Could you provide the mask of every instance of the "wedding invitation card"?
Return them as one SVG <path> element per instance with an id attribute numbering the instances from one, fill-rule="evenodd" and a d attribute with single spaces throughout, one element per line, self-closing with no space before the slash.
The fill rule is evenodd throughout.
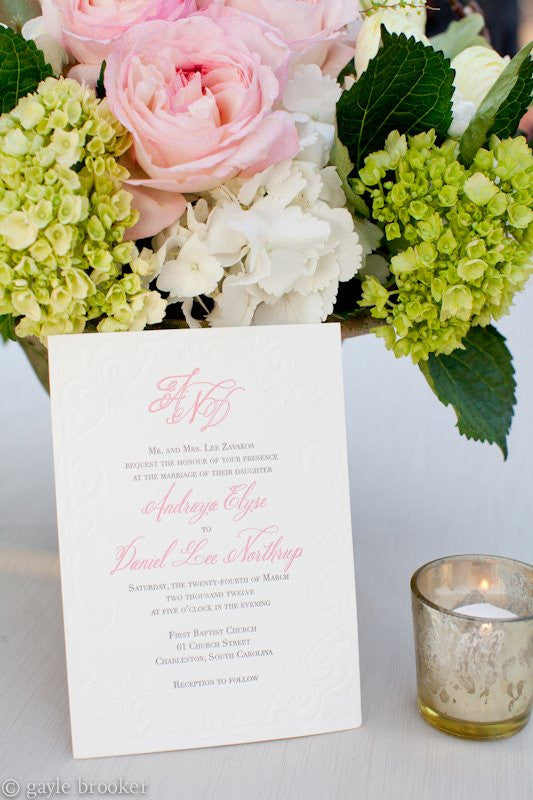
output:
<path id="1" fill-rule="evenodd" d="M 58 521 L 71 720 L 74 756 L 80 758 L 191 748 L 309 735 L 357 727 L 361 724 L 355 595 L 339 326 L 328 324 L 57 336 L 49 338 L 49 349 Z"/>

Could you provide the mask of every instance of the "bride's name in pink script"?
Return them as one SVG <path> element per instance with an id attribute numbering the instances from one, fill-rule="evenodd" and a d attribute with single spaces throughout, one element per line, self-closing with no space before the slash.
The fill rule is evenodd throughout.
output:
<path id="1" fill-rule="evenodd" d="M 195 524 L 207 518 L 209 514 L 220 510 L 220 504 L 218 500 L 198 500 L 194 497 L 192 488 L 188 490 L 181 498 L 173 496 L 176 485 L 174 481 L 161 500 L 151 500 L 141 508 L 141 513 L 147 515 L 154 515 L 156 521 L 160 522 L 166 517 L 178 514 L 189 516 L 189 524 Z M 233 521 L 240 521 L 254 511 L 265 508 L 268 504 L 268 498 L 255 494 L 256 482 L 248 484 L 232 485 L 222 503 L 223 510 L 233 512 Z"/>
<path id="2" fill-rule="evenodd" d="M 199 379 L 200 367 L 187 374 L 166 376 L 158 381 L 157 388 L 162 394 L 147 406 L 150 413 L 168 412 L 166 419 L 167 424 L 175 424 L 184 423 L 192 425 L 197 420 L 203 423 L 200 428 L 201 432 L 217 426 L 225 420 L 231 410 L 231 399 L 235 393 L 245 391 L 244 387 L 239 386 L 234 379 L 229 378 L 216 382 Z"/>

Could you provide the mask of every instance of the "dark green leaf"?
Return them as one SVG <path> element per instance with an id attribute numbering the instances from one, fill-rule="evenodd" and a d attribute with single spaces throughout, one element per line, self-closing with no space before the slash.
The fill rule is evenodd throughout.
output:
<path id="1" fill-rule="evenodd" d="M 511 355 L 505 343 L 504 337 L 492 326 L 484 328 L 478 326 L 472 328 L 463 341 L 465 350 L 458 349 L 449 355 L 433 356 L 421 368 L 431 387 L 444 405 L 452 405 L 457 415 L 459 432 L 468 438 L 497 444 L 507 459 L 507 438 L 511 425 L 515 401 L 515 381 Z"/>
<path id="2" fill-rule="evenodd" d="M 0 336 L 5 342 L 9 340 L 16 340 L 14 329 L 14 321 L 13 317 L 9 313 L 4 315 L 0 315 Z"/>
<path id="3" fill-rule="evenodd" d="M 365 156 L 383 147 L 387 134 L 397 129 L 403 133 L 414 134 L 434 128 L 439 136 L 445 137 L 452 120 L 453 71 L 443 54 L 402 34 L 391 34 L 382 26 L 383 46 L 376 57 L 370 61 L 366 70 L 348 92 L 344 92 L 337 104 L 337 118 L 339 138 L 348 149 L 351 160 L 357 170 L 362 166 Z"/>
<path id="4" fill-rule="evenodd" d="M 353 169 L 353 165 L 350 159 L 348 151 L 339 139 L 336 134 L 330 158 L 331 164 L 335 166 L 339 175 L 348 202 L 352 209 L 360 215 L 364 217 L 368 217 L 370 212 L 364 200 L 358 195 L 354 191 L 350 182 L 349 176 Z"/>
<path id="5" fill-rule="evenodd" d="M 0 114 L 9 111 L 16 106 L 20 98 L 35 91 L 40 81 L 53 74 L 51 66 L 45 62 L 42 52 L 38 49 L 33 41 L 27 41 L 20 35 L 7 28 L 0 28 Z"/>
<path id="6" fill-rule="evenodd" d="M 355 76 L 356 74 L 354 59 L 352 58 L 341 71 L 337 77 L 337 80 L 340 85 L 342 85 L 345 77 L 350 76 Z"/>
<path id="7" fill-rule="evenodd" d="M 485 24 L 484 17 L 480 14 L 475 13 L 469 15 L 458 21 L 452 21 L 445 32 L 432 37 L 430 41 L 433 48 L 442 52 L 445 56 L 451 60 L 466 48 L 478 44 L 478 36 Z"/>
<path id="8" fill-rule="evenodd" d="M 531 103 L 533 91 L 533 61 L 530 56 L 521 66 L 516 83 L 497 113 L 496 118 L 489 132 L 488 137 L 494 134 L 502 139 L 510 137 L 515 135 L 520 121 Z"/>
<path id="9" fill-rule="evenodd" d="M 95 89 L 96 95 L 99 99 L 105 98 L 106 92 L 104 82 L 104 76 L 106 65 L 106 61 L 104 60 L 101 65 L 99 76 Z"/>
<path id="10" fill-rule="evenodd" d="M 494 133 L 503 138 L 514 135 L 520 120 L 530 104 L 533 90 L 533 63 L 531 59 L 532 41 L 513 58 L 485 96 L 460 141 L 460 155 L 464 164 L 469 166 L 480 148 L 484 146 L 490 136 Z"/>

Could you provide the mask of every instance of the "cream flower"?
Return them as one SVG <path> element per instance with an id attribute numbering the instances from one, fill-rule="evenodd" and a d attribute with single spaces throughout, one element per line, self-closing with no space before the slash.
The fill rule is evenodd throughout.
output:
<path id="1" fill-rule="evenodd" d="M 402 33 L 429 46 L 429 40 L 425 35 L 426 15 L 425 4 L 421 3 L 419 8 L 388 8 L 374 12 L 366 16 L 357 38 L 354 58 L 357 75 L 360 76 L 366 69 L 370 60 L 377 55 L 381 42 L 381 25 L 384 25 L 389 32 L 398 34 Z"/>
<path id="2" fill-rule="evenodd" d="M 501 57 L 494 49 L 484 46 L 473 46 L 465 49 L 451 61 L 451 66 L 455 71 L 454 85 L 461 100 L 471 102 L 477 109 L 489 90 L 510 61 L 509 57 Z"/>
<path id="3" fill-rule="evenodd" d="M 491 48 L 482 46 L 473 46 L 467 48 L 452 60 L 451 65 L 455 71 L 453 105 L 453 119 L 447 135 L 457 139 L 462 136 L 482 101 L 489 90 L 510 61 L 509 57 L 502 57 Z"/>

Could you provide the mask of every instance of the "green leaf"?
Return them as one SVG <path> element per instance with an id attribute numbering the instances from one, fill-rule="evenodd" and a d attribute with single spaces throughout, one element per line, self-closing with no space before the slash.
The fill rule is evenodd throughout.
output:
<path id="1" fill-rule="evenodd" d="M 351 162 L 347 148 L 341 142 L 336 134 L 330 158 L 331 164 L 336 167 L 338 173 L 349 205 L 360 215 L 364 217 L 368 217 L 370 213 L 366 204 L 362 198 L 354 192 L 350 182 L 349 176 L 353 169 L 353 163 Z"/>
<path id="2" fill-rule="evenodd" d="M 470 166 L 478 150 L 483 147 L 493 133 L 505 139 L 515 134 L 520 120 L 530 104 L 533 90 L 533 63 L 531 59 L 532 41 L 513 58 L 495 82 L 481 103 L 460 141 L 460 155 L 464 164 Z"/>
<path id="3" fill-rule="evenodd" d="M 478 35 L 482 30 L 485 24 L 484 18 L 481 14 L 475 13 L 469 15 L 458 21 L 452 21 L 445 32 L 434 36 L 430 40 L 431 44 L 434 49 L 442 52 L 445 56 L 451 60 L 466 48 L 478 44 Z"/>
<path id="4" fill-rule="evenodd" d="M 337 82 L 342 86 L 345 77 L 350 76 L 354 76 L 355 78 L 356 72 L 355 63 L 353 57 L 345 66 L 340 72 L 337 77 Z"/>
<path id="5" fill-rule="evenodd" d="M 9 340 L 15 341 L 16 339 L 14 328 L 14 318 L 9 313 L 4 315 L 0 315 L 0 336 L 5 343 Z"/>
<path id="6" fill-rule="evenodd" d="M 488 138 L 494 134 L 502 139 L 514 136 L 518 128 L 520 121 L 530 105 L 533 93 L 533 61 L 530 56 L 521 66 L 516 83 L 497 113 L 496 118 L 488 134 Z"/>
<path id="7" fill-rule="evenodd" d="M 483 36 L 482 35 L 474 37 L 474 38 L 470 46 L 477 46 L 484 47 L 487 49 L 493 49 L 491 45 L 487 39 Z"/>
<path id="8" fill-rule="evenodd" d="M 95 89 L 96 95 L 98 99 L 102 99 L 106 97 L 106 92 L 104 82 L 104 76 L 106 65 L 106 61 L 104 60 L 101 65 L 101 67 L 99 75 Z"/>
<path id="9" fill-rule="evenodd" d="M 515 381 L 511 355 L 505 343 L 504 337 L 492 326 L 484 328 L 477 326 L 471 329 L 463 341 L 464 350 L 458 349 L 449 355 L 431 356 L 421 368 L 431 387 L 444 405 L 452 405 L 457 415 L 459 432 L 468 438 L 497 444 L 507 459 L 507 438 L 511 425 L 515 402 Z"/>
<path id="10" fill-rule="evenodd" d="M 453 71 L 442 53 L 402 34 L 391 34 L 382 26 L 381 31 L 383 46 L 356 83 L 342 95 L 337 104 L 337 119 L 339 138 L 348 149 L 349 155 L 357 170 L 362 166 L 365 156 L 374 151 L 382 148 L 388 133 L 397 129 L 403 133 L 414 134 L 434 128 L 439 136 L 445 137 L 452 120 Z"/>
<path id="11" fill-rule="evenodd" d="M 43 54 L 36 46 L 33 41 L 26 41 L 20 34 L 16 34 L 10 28 L 0 28 L 0 114 L 9 111 L 16 106 L 20 98 L 35 91 L 39 83 L 45 78 L 54 75 L 51 66 L 45 62 Z"/>

